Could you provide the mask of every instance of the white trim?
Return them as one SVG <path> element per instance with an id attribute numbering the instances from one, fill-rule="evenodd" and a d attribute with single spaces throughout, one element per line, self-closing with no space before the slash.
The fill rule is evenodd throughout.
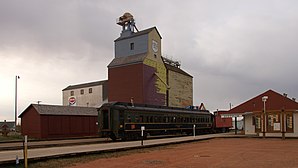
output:
<path id="1" fill-rule="evenodd" d="M 252 112 L 247 112 L 243 113 L 243 115 L 250 115 L 254 113 Z"/>
<path id="2" fill-rule="evenodd" d="M 243 113 L 235 114 L 227 113 L 229 114 L 220 114 L 221 118 L 230 118 L 239 117 L 243 117 Z"/>

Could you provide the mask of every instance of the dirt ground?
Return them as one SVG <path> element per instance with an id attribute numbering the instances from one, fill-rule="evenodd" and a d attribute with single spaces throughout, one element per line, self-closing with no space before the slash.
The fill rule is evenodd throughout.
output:
<path id="1" fill-rule="evenodd" d="M 292 168 L 298 168 L 298 139 L 288 139 L 284 140 L 278 139 L 267 139 L 245 138 L 227 138 L 223 139 L 214 139 L 182 144 L 177 145 L 173 145 L 163 149 L 151 151 L 146 153 L 135 153 L 115 158 L 100 159 L 86 163 L 79 163 L 71 168 L 97 168 L 99 167 L 112 168 L 116 167 L 121 168 L 152 168 L 150 167 L 159 168 L 217 168 L 279 168 L 283 167 Z"/>

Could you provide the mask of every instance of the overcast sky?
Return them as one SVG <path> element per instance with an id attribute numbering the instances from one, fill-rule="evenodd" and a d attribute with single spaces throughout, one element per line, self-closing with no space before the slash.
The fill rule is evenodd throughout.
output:
<path id="1" fill-rule="evenodd" d="M 45 104 L 62 104 L 62 90 L 69 85 L 107 79 L 107 66 L 114 57 L 114 40 L 119 37 L 122 28 L 116 24 L 116 19 L 125 12 L 129 12 L 136 18 L 136 26 L 141 30 L 156 26 L 162 37 L 162 54 L 175 60 L 181 61 L 182 69 L 194 76 L 194 104 L 199 105 L 202 101 L 208 110 L 229 109 L 229 102 L 235 106 L 270 89 L 298 98 L 298 77 L 297 73 L 298 57 L 298 1 L 294 0 L 191 0 L 186 1 L 176 0 L 127 1 L 103 0 L 99 1 L 91 0 L 53 0 L 49 1 L 35 0 L 20 1 L 16 0 L 0 0 L 0 120 L 14 120 L 15 76 L 19 74 L 18 87 L 18 115 L 31 104 L 40 101 Z"/>

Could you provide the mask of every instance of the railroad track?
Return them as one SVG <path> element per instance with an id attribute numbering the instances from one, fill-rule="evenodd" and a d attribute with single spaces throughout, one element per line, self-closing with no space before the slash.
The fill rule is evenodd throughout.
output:
<path id="1" fill-rule="evenodd" d="M 104 143 L 113 142 L 109 139 L 105 138 L 83 138 L 81 139 L 71 139 L 53 140 L 36 140 L 28 141 L 28 149 L 41 148 L 53 147 L 64 146 L 82 145 L 91 144 Z M 16 150 L 23 149 L 23 142 L 21 141 L 14 141 L 12 142 L 1 142 L 0 145 L 0 151 L 12 150 Z"/>

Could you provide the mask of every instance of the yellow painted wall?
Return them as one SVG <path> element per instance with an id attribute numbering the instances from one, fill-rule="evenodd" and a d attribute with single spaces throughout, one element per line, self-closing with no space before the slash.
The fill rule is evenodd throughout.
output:
<path id="1" fill-rule="evenodd" d="M 155 29 L 149 33 L 148 36 L 148 52 L 146 57 L 143 63 L 151 67 L 155 68 L 156 72 L 159 77 L 157 80 L 155 85 L 157 88 L 158 93 L 165 94 L 166 97 L 166 90 L 167 88 L 165 83 L 167 82 L 166 72 L 166 68 L 162 60 L 161 55 L 161 39 L 156 30 Z M 156 53 L 152 48 L 152 42 L 153 40 L 158 43 L 158 50 Z M 159 79 L 160 78 L 162 79 Z"/>

